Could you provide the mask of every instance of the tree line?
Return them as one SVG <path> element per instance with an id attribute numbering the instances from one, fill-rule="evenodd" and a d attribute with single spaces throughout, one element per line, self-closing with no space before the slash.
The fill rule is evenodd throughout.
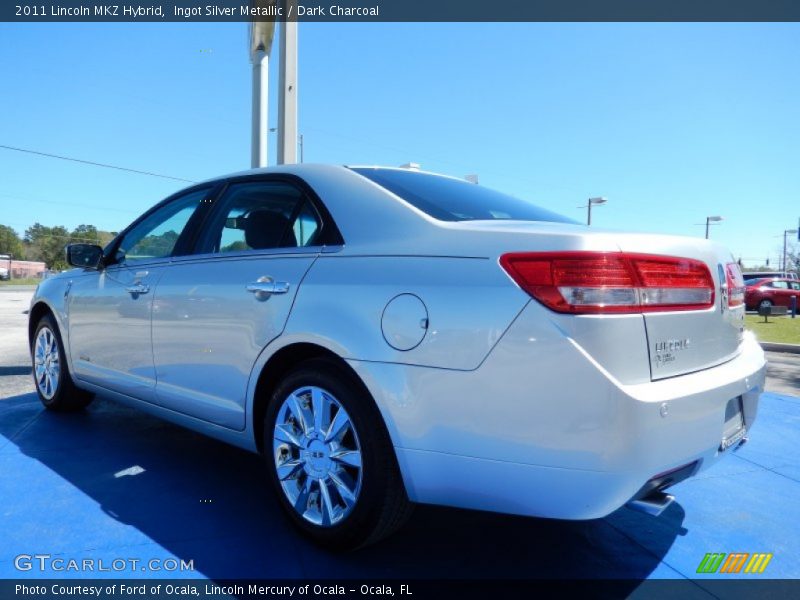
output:
<path id="1" fill-rule="evenodd" d="M 117 233 L 99 230 L 93 225 L 81 224 L 71 231 L 61 225 L 49 227 L 36 222 L 31 227 L 27 228 L 21 238 L 12 227 L 0 224 L 0 254 L 9 254 L 16 260 L 43 261 L 49 270 L 62 270 L 67 268 L 64 251 L 64 247 L 70 243 L 88 243 L 105 246 Z"/>

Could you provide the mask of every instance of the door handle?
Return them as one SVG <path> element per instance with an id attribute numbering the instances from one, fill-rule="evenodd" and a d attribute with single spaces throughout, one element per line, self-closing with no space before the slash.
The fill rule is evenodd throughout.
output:
<path id="1" fill-rule="evenodd" d="M 133 285 L 126 287 L 125 291 L 133 295 L 145 294 L 149 292 L 150 288 L 146 285 L 141 283 L 137 283 Z"/>
<path id="2" fill-rule="evenodd" d="M 262 277 L 255 282 L 246 285 L 246 291 L 255 294 L 257 298 L 264 299 L 274 294 L 284 294 L 288 292 L 290 287 L 289 283 L 285 282 L 277 282 L 268 277 Z"/>

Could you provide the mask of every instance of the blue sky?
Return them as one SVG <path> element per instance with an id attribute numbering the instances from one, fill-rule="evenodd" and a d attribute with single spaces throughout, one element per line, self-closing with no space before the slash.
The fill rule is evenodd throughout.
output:
<path id="1" fill-rule="evenodd" d="M 800 210 L 800 25 L 789 24 L 420 24 L 301 24 L 299 28 L 299 130 L 304 134 L 306 162 L 399 164 L 414 160 L 427 169 L 455 175 L 479 174 L 481 183 L 526 198 L 578 220 L 585 217 L 579 206 L 590 196 L 608 196 L 609 203 L 592 211 L 595 226 L 701 236 L 706 215 L 726 217 L 711 233 L 749 264 L 777 261 L 783 230 L 797 227 Z M 246 24 L 2 24 L 0 30 L 0 143 L 198 180 L 250 166 L 250 75 Z M 36 220 L 46 225 L 89 223 L 116 231 L 183 183 L 0 150 L 0 221 L 21 232 Z M 270 120 L 274 126 L 278 106 L 273 102 Z"/>

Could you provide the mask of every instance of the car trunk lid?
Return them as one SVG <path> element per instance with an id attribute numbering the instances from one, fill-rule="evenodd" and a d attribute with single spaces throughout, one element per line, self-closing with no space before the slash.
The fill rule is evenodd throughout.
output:
<path id="1" fill-rule="evenodd" d="M 615 310 L 580 310 L 571 318 L 568 310 L 560 310 L 555 302 L 548 305 L 548 300 L 520 281 L 525 278 L 508 265 L 508 257 L 529 255 L 535 258 L 550 255 L 584 254 L 591 258 L 591 253 L 619 253 L 634 260 L 646 260 L 647 256 L 686 259 L 707 267 L 713 284 L 713 303 L 706 308 L 671 310 L 667 307 L 644 307 L 640 310 L 621 308 L 615 314 L 638 314 L 643 321 L 651 379 L 658 380 L 702 370 L 727 362 L 738 354 L 744 331 L 743 283 L 739 269 L 731 254 L 724 246 L 704 239 L 664 235 L 617 232 L 556 223 L 486 222 L 459 225 L 466 229 L 485 232 L 485 244 L 473 243 L 472 251 L 493 248 L 502 249 L 498 258 L 503 267 L 519 285 L 543 304 L 563 315 L 554 314 L 553 318 L 562 325 L 569 320 L 570 337 L 585 345 L 587 336 L 598 356 L 616 355 L 621 361 L 623 353 L 630 353 L 630 360 L 639 360 L 639 341 L 614 335 L 615 319 L 602 317 Z M 596 348 L 599 330 L 607 331 L 606 340 L 614 340 L 614 347 Z M 598 318 L 609 325 L 598 330 Z M 583 335 L 583 329 L 591 330 L 589 334 Z"/>
<path id="2" fill-rule="evenodd" d="M 715 291 L 715 301 L 712 307 L 706 310 L 650 312 L 644 314 L 652 379 L 657 380 L 710 368 L 734 358 L 738 353 L 744 330 L 744 304 L 742 300 L 743 286 L 739 269 L 729 251 L 719 244 L 693 238 L 632 234 L 624 234 L 617 239 L 617 244 L 623 252 L 644 252 L 661 255 L 699 259 L 707 265 L 714 281 Z"/>

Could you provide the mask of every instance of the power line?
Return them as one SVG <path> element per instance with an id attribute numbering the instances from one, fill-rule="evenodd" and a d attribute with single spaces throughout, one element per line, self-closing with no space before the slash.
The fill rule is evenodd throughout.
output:
<path id="1" fill-rule="evenodd" d="M 84 164 L 112 169 L 144 175 L 185 182 L 190 183 L 196 183 L 195 181 L 157 173 L 128 168 L 69 157 L 43 152 L 0 144 L 0 148 L 8 150 L 64 160 Z"/>

